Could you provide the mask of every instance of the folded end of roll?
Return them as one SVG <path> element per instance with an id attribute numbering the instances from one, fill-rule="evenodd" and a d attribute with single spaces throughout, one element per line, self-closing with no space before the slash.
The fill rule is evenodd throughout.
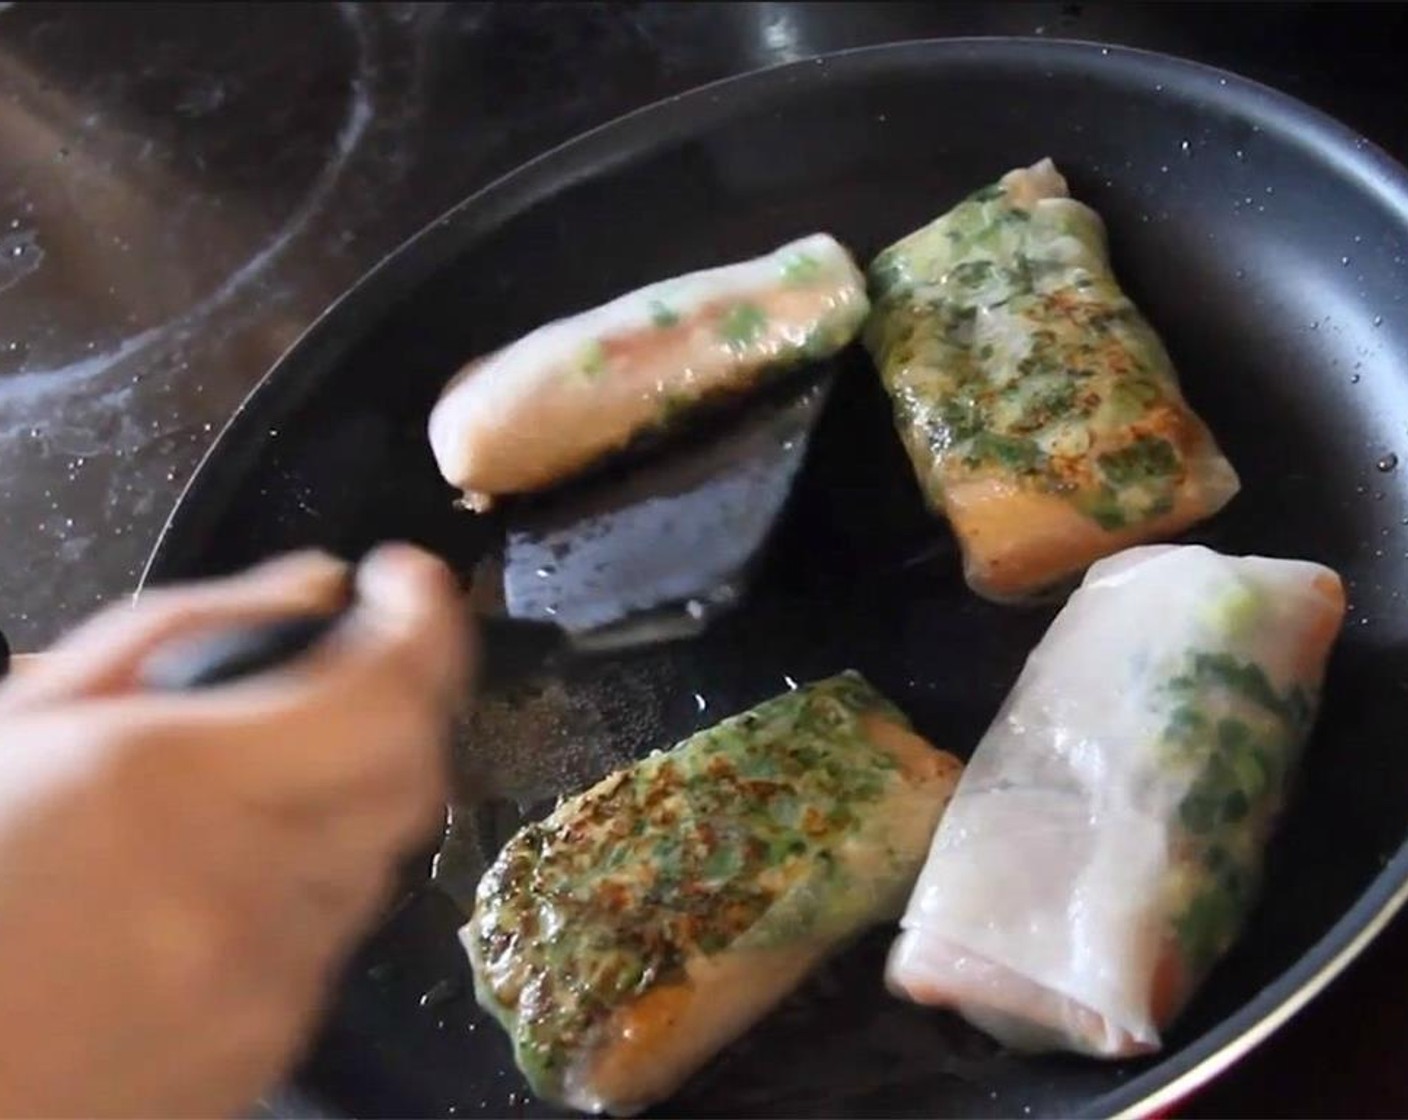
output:
<path id="1" fill-rule="evenodd" d="M 1160 1038 L 1151 1023 L 1145 1028 L 1127 1029 L 1080 1002 L 992 960 L 922 929 L 904 930 L 891 949 L 885 973 L 887 988 L 898 997 L 926 1006 L 951 1009 L 1004 1046 L 1027 1053 L 1071 1051 L 1098 1058 L 1123 1059 L 1158 1051 Z"/>

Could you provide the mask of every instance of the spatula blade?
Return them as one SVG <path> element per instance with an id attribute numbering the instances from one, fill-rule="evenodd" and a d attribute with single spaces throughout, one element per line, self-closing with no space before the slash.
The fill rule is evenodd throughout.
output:
<path id="1" fill-rule="evenodd" d="M 704 436 L 666 447 L 646 461 L 510 513 L 501 563 L 502 609 L 509 618 L 554 625 L 578 648 L 596 650 L 668 641 L 692 635 L 740 601 L 752 569 L 785 505 L 835 376 L 830 371 L 768 398 L 758 400 Z"/>

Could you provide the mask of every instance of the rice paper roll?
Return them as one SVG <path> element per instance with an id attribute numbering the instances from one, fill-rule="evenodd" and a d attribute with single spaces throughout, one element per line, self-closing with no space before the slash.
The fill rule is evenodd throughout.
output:
<path id="1" fill-rule="evenodd" d="M 883 251 L 868 269 L 874 310 L 863 335 L 892 401 L 897 426 L 927 501 L 949 521 L 963 552 L 966 580 L 977 593 L 999 601 L 1026 598 L 1076 576 L 1094 560 L 1133 545 L 1169 538 L 1221 509 L 1239 490 L 1239 477 L 1182 395 L 1172 362 L 1154 331 L 1122 290 L 1111 268 L 1102 220 L 1092 209 L 1069 197 L 1066 182 L 1047 159 L 975 193 L 938 219 Z"/>
<path id="2" fill-rule="evenodd" d="M 926 854 L 933 831 L 962 765 L 915 734 L 902 714 L 856 674 L 846 673 L 777 697 L 608 777 L 512 838 L 480 882 L 473 917 L 461 933 L 473 969 L 477 998 L 512 1038 L 517 1061 L 536 1095 L 586 1111 L 631 1114 L 662 1099 L 797 986 L 827 955 L 870 925 L 897 918 Z"/>
<path id="3" fill-rule="evenodd" d="M 704 404 L 755 390 L 776 372 L 833 355 L 854 339 L 869 309 L 864 279 L 847 250 L 829 235 L 817 234 L 789 243 L 759 258 L 683 275 L 636 290 L 606 304 L 545 325 L 495 353 L 468 363 L 445 387 L 428 420 L 429 441 L 442 476 L 462 491 L 464 503 L 475 510 L 487 510 L 498 497 L 540 490 L 567 479 L 652 432 L 675 425 Z"/>
<path id="4" fill-rule="evenodd" d="M 1340 578 L 1325 566 L 1296 560 L 1225 556 L 1199 546 L 1145 546 L 1096 563 L 1032 654 L 995 721 L 979 744 L 940 826 L 887 963 L 887 980 L 893 991 L 922 1004 L 952 1008 L 1005 1044 L 1027 1050 L 1065 1049 L 1108 1059 L 1156 1051 L 1162 1034 L 1235 939 L 1255 898 L 1265 848 L 1313 722 L 1327 658 L 1346 608 Z"/>

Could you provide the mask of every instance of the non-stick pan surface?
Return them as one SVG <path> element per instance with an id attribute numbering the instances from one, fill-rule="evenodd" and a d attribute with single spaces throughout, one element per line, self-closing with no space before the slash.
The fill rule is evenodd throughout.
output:
<path id="1" fill-rule="evenodd" d="M 154 556 L 148 578 L 158 582 L 232 569 L 275 551 L 316 542 L 351 555 L 387 536 L 418 539 L 467 569 L 492 539 L 494 525 L 453 512 L 423 439 L 423 420 L 441 382 L 462 361 L 544 321 L 656 278 L 756 253 L 817 228 L 831 231 L 864 258 L 1010 167 L 1049 154 L 1108 223 L 1118 273 L 1167 340 L 1191 396 L 1244 476 L 1244 494 L 1194 537 L 1223 550 L 1314 558 L 1340 569 L 1351 586 L 1352 609 L 1298 793 L 1272 851 L 1263 902 L 1240 943 L 1153 1059 L 1123 1064 L 1006 1055 L 952 1018 L 889 999 L 879 977 L 890 930 L 865 940 L 669 1103 L 672 1115 L 1097 1114 L 1166 1102 L 1261 1035 L 1323 982 L 1403 900 L 1408 876 L 1408 631 L 1398 589 L 1408 587 L 1408 184 L 1403 170 L 1332 121 L 1280 95 L 1227 74 L 1147 54 L 1075 44 L 991 40 L 897 45 L 804 62 L 718 84 L 646 109 L 558 149 L 470 199 L 394 255 L 310 330 L 236 416 L 183 498 Z M 480 793 L 490 798 L 458 851 L 460 884 L 527 813 L 631 754 L 665 743 L 798 681 L 854 665 L 897 700 L 935 743 L 968 754 L 1055 610 L 993 607 L 966 591 L 948 533 L 923 510 L 871 366 L 849 353 L 769 562 L 745 608 L 698 640 L 581 667 L 565 679 L 490 679 L 480 709 L 492 735 L 469 752 Z M 300 1090 L 326 1107 L 370 1115 L 549 1114 L 525 1093 L 502 1035 L 471 1005 L 451 901 L 425 886 L 393 913 L 349 971 L 320 1042 L 299 1078 Z"/>

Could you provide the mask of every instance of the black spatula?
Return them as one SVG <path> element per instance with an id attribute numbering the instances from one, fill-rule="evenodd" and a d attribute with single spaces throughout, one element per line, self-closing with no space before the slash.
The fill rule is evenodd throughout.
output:
<path id="1" fill-rule="evenodd" d="M 713 618 L 739 602 L 802 465 L 812 431 L 828 397 L 834 375 L 830 370 L 790 383 L 731 412 L 701 431 L 659 447 L 647 458 L 517 505 L 506 512 L 503 550 L 478 568 L 471 600 L 480 615 L 542 625 L 565 635 L 574 650 L 596 651 L 672 640 L 697 633 Z"/>

